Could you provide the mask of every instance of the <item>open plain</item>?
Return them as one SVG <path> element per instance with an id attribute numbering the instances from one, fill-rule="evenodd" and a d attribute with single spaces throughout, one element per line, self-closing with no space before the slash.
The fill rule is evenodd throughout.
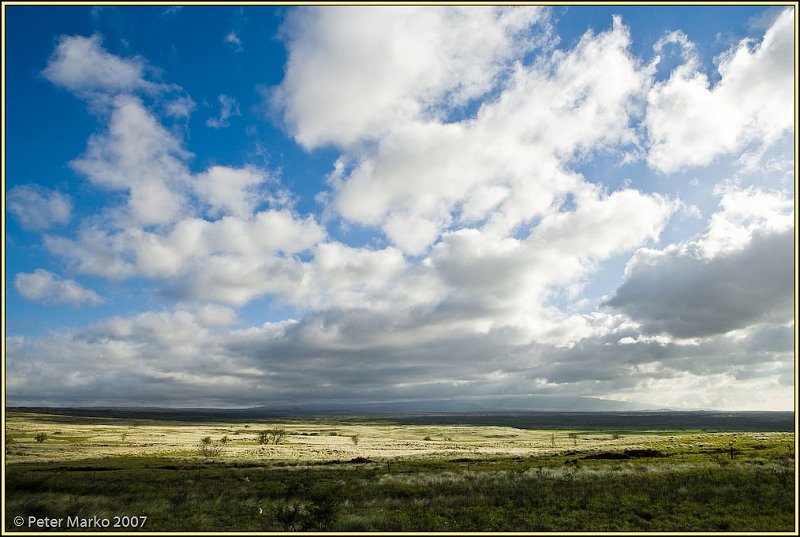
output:
<path id="1" fill-rule="evenodd" d="M 793 432 L 761 430 L 741 431 L 609 429 L 534 429 L 469 423 L 486 421 L 464 417 L 461 424 L 418 424 L 388 419 L 287 418 L 228 421 L 77 416 L 10 411 L 6 421 L 6 531 L 106 530 L 373 531 L 792 531 L 794 527 L 795 454 Z M 59 526 L 47 528 L 41 520 L 62 520 Z M 13 517 L 24 517 L 22 527 L 12 526 Z M 99 521 L 102 527 L 78 526 Z"/>

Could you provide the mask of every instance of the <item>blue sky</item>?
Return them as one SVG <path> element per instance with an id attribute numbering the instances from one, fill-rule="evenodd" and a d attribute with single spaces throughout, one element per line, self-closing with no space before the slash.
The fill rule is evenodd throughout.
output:
<path id="1" fill-rule="evenodd" d="M 208 6 L 4 6 L 6 64 L 5 258 L 7 396 L 12 404 L 98 404 L 196 406 L 469 398 L 506 395 L 593 397 L 675 408 L 788 409 L 793 407 L 794 76 L 794 9 L 775 6 L 333 7 Z"/>

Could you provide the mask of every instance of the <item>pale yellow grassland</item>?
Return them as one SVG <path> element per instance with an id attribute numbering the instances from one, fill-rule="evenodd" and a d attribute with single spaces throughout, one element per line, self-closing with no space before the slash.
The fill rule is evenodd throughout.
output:
<path id="1" fill-rule="evenodd" d="M 98 419 L 95 423 L 61 423 L 50 421 L 43 415 L 12 413 L 7 416 L 6 430 L 7 436 L 6 453 L 8 462 L 37 461 L 63 461 L 120 456 L 200 457 L 199 445 L 202 438 L 209 435 L 216 444 L 224 435 L 229 440 L 219 456 L 219 460 L 264 460 L 298 462 L 345 460 L 361 457 L 373 460 L 476 458 L 554 454 L 574 450 L 585 452 L 649 447 L 662 449 L 677 441 L 700 448 L 739 439 L 766 440 L 792 436 L 788 433 L 682 433 L 678 436 L 647 434 L 625 434 L 618 438 L 606 433 L 582 433 L 575 439 L 569 437 L 569 431 L 526 430 L 508 427 L 448 425 L 444 426 L 320 424 L 306 422 L 288 423 L 253 422 L 249 423 L 163 423 L 152 421 L 131 426 L 123 421 Z M 258 431 L 283 428 L 289 433 L 281 444 L 259 445 Z M 47 433 L 47 439 L 39 444 L 35 439 L 36 433 Z M 357 444 L 351 439 L 355 434 L 358 438 Z"/>

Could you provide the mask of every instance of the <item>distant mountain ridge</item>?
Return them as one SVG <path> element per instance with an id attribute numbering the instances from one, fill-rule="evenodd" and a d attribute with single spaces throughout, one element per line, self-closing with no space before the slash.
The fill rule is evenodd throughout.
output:
<path id="1" fill-rule="evenodd" d="M 795 416 L 793 411 L 749 411 L 681 410 L 658 408 L 618 401 L 556 396 L 525 396 L 521 397 L 492 397 L 464 399 L 380 402 L 296 403 L 275 404 L 246 408 L 184 408 L 87 406 L 81 407 L 53 407 L 9 406 L 7 410 L 13 412 L 31 412 L 56 415 L 53 419 L 77 420 L 118 419 L 135 421 L 150 420 L 163 420 L 181 422 L 258 422 L 269 423 L 274 421 L 316 418 L 357 422 L 363 420 L 400 424 L 439 425 L 455 424 L 504 426 L 528 429 L 585 430 L 695 430 L 718 431 L 773 431 L 794 432 Z"/>
<path id="2" fill-rule="evenodd" d="M 327 413 L 340 411 L 353 412 L 382 413 L 473 412 L 526 411 L 568 411 L 597 412 L 647 410 L 657 410 L 656 406 L 622 401 L 583 397 L 528 395 L 526 396 L 496 396 L 440 399 L 372 402 L 339 402 L 324 404 L 313 402 L 302 404 L 294 403 L 290 405 L 268 405 L 257 407 L 263 409 L 293 408 L 302 411 L 320 411 Z"/>

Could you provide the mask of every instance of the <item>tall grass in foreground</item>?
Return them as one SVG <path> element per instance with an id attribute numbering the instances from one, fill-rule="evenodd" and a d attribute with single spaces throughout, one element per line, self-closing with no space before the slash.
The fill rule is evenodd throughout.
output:
<path id="1" fill-rule="evenodd" d="M 147 515 L 146 530 L 339 531 L 792 531 L 795 482 L 793 459 L 785 457 L 768 460 L 751 458 L 727 462 L 646 460 L 626 461 L 584 461 L 574 464 L 536 459 L 504 460 L 496 466 L 468 470 L 458 461 L 393 464 L 390 474 L 385 463 L 300 465 L 294 466 L 242 461 L 121 457 L 69 463 L 16 463 L 7 468 L 7 517 L 36 515 L 53 517 L 82 516 Z"/>

